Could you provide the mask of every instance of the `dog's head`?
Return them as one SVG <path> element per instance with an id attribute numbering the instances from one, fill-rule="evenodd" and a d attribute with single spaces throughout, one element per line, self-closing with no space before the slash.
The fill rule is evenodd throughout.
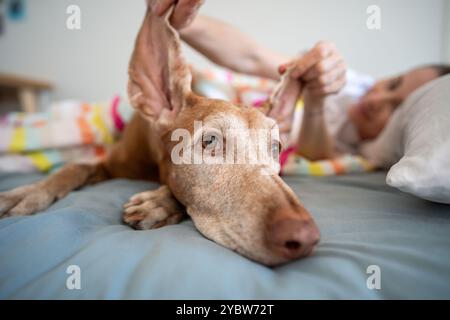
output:
<path id="1" fill-rule="evenodd" d="M 208 238 L 245 256 L 267 265 L 276 265 L 309 255 L 319 240 L 319 232 L 309 213 L 301 204 L 293 192 L 278 175 L 280 168 L 278 159 L 279 147 L 278 127 L 274 120 L 266 116 L 268 108 L 257 109 L 233 104 L 225 101 L 209 99 L 195 95 L 191 90 L 191 73 L 182 56 L 178 35 L 165 18 L 156 17 L 149 8 L 137 38 L 129 69 L 129 94 L 132 105 L 158 128 L 164 147 L 162 176 L 178 200 L 184 205 L 198 230 Z"/>

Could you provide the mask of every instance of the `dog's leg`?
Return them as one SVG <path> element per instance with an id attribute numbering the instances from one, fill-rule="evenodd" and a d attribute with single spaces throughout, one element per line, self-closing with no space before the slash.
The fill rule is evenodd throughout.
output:
<path id="1" fill-rule="evenodd" d="M 68 164 L 56 172 L 45 179 L 30 185 L 22 186 L 7 192 L 0 193 L 0 218 L 14 216 L 29 215 L 48 208 L 52 203 L 62 198 L 72 191 L 85 185 L 102 181 L 109 178 L 102 162 L 98 164 Z"/>
<path id="2" fill-rule="evenodd" d="M 175 198 L 167 186 L 162 186 L 155 190 L 139 193 L 130 198 L 130 199 L 124 206 L 123 220 L 133 228 L 143 230 L 159 228 L 168 225 L 176 224 L 183 220 L 187 215 L 183 206 Z"/>

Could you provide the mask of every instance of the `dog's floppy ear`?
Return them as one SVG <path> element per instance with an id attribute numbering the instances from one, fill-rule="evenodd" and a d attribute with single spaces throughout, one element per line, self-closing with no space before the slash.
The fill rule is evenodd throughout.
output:
<path id="1" fill-rule="evenodd" d="M 134 51 L 132 55 L 129 67 L 129 73 L 128 94 L 132 105 L 146 117 L 152 120 L 171 121 L 175 118 L 179 111 L 185 107 L 187 97 L 191 91 L 191 76 L 190 71 L 181 53 L 181 47 L 178 33 L 169 25 L 168 18 L 172 10 L 165 17 L 159 17 L 152 10 L 151 2 L 147 8 L 146 16 L 136 39 Z"/>

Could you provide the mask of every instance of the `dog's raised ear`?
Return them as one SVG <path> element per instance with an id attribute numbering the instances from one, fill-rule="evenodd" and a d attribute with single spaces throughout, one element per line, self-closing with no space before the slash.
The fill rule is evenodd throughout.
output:
<path id="1" fill-rule="evenodd" d="M 297 80 L 291 77 L 291 69 L 288 69 L 282 76 L 279 83 L 274 90 L 272 94 L 265 105 L 265 107 L 262 111 L 266 113 L 267 115 L 276 119 L 280 117 L 284 117 L 291 114 L 294 111 L 296 103 L 302 93 L 302 87 L 301 83 Z"/>
<path id="2" fill-rule="evenodd" d="M 170 26 L 168 19 L 172 10 L 163 17 L 159 17 L 152 10 L 152 1 L 149 1 L 145 18 L 138 34 L 129 66 L 129 74 L 128 93 L 132 106 L 139 110 L 144 116 L 154 121 L 172 121 L 185 106 L 187 97 L 191 91 L 191 76 L 190 71 L 182 55 L 179 37 L 176 31 Z"/>
<path id="3" fill-rule="evenodd" d="M 288 145 L 289 143 L 289 136 L 292 128 L 295 109 L 296 108 L 297 100 L 302 96 L 302 84 L 296 79 L 291 76 L 292 69 L 288 69 L 282 76 L 278 84 L 269 98 L 260 109 L 264 114 L 276 120 L 280 129 L 280 136 L 283 144 Z"/>

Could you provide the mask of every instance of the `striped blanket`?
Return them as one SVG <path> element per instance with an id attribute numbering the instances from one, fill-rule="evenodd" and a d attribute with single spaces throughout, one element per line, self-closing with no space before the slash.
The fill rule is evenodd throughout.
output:
<path id="1" fill-rule="evenodd" d="M 133 111 L 126 101 L 117 96 L 109 101 L 98 103 L 87 103 L 75 101 L 64 101 L 53 104 L 46 112 L 33 114 L 17 113 L 10 113 L 0 118 L 0 171 L 19 172 L 52 171 L 69 162 L 81 161 L 86 162 L 95 161 L 104 157 L 112 144 L 118 139 Z M 223 69 L 209 69 L 201 72 L 195 71 L 193 85 L 196 92 L 207 97 L 221 99 L 253 106 L 258 106 L 268 98 L 275 84 L 269 80 L 235 74 Z M 297 155 L 290 148 L 281 155 L 282 167 L 282 175 L 310 175 L 319 176 L 371 171 L 373 167 L 365 160 L 359 156 L 347 155 L 335 160 L 311 162 Z"/>
<path id="2" fill-rule="evenodd" d="M 29 114 L 18 112 L 10 113 L 0 118 L 0 171 L 19 172 L 32 172 L 37 171 L 46 172 L 55 169 L 68 162 L 81 160 L 86 162 L 95 161 L 104 157 L 108 149 L 119 136 L 125 125 L 132 115 L 133 110 L 118 97 L 114 97 L 111 101 L 92 104 L 74 101 L 63 101 L 51 105 L 46 112 L 41 113 Z"/>

